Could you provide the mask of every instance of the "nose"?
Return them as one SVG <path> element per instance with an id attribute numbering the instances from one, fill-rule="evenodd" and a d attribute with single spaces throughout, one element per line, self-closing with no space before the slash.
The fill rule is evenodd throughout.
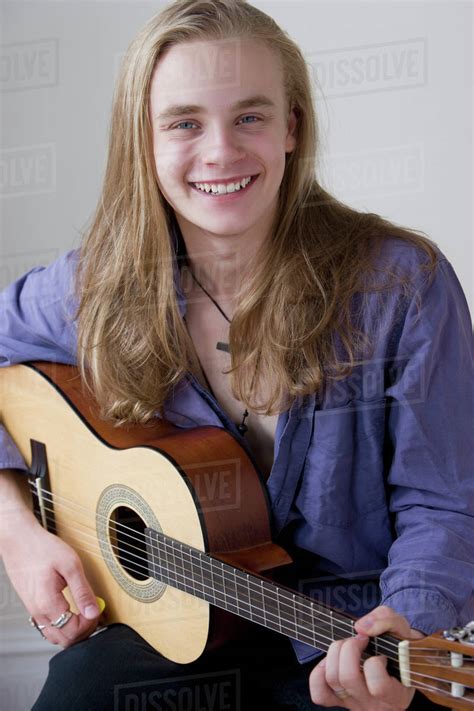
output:
<path id="1" fill-rule="evenodd" d="M 234 127 L 219 125 L 210 128 L 202 144 L 201 157 L 203 161 L 206 165 L 213 165 L 224 166 L 229 165 L 241 159 L 246 154 L 241 144 L 241 138 L 236 133 Z"/>

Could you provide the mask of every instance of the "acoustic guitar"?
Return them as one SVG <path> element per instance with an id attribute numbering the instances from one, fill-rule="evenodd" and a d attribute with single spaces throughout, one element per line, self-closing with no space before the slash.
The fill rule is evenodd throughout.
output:
<path id="1" fill-rule="evenodd" d="M 76 367 L 34 362 L 0 369 L 0 417 L 30 468 L 29 475 L 21 478 L 25 498 L 44 527 L 76 549 L 95 593 L 108 602 L 101 619 L 105 624 L 120 622 L 130 626 L 161 654 L 177 663 L 189 663 L 238 632 L 238 620 L 255 623 L 326 651 L 333 641 L 355 635 L 353 618 L 272 580 L 272 571 L 292 561 L 287 552 L 272 541 L 269 504 L 264 482 L 239 442 L 225 429 L 210 426 L 182 429 L 156 417 L 150 424 L 116 427 L 98 418 L 98 406 L 87 396 Z M 460 628 L 454 628 L 411 642 L 386 634 L 371 639 L 363 658 L 379 653 L 388 657 L 390 673 L 434 702 L 454 709 L 474 711 L 474 622 Z M 73 611 L 77 611 L 67 588 L 63 591 Z"/>

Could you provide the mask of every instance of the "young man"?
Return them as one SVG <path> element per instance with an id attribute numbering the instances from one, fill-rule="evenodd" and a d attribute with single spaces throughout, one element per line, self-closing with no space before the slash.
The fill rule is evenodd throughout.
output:
<path id="1" fill-rule="evenodd" d="M 150 681 L 230 667 L 241 670 L 243 698 L 259 707 L 285 708 L 284 695 L 273 697 L 280 673 L 298 683 L 299 703 L 375 711 L 408 708 L 414 695 L 386 672 L 384 657 L 372 657 L 360 668 L 361 656 L 370 636 L 391 632 L 413 640 L 474 615 L 471 587 L 473 539 L 468 512 L 467 425 L 471 403 L 463 372 L 469 371 L 470 343 L 467 303 L 449 261 L 429 240 L 343 205 L 321 188 L 314 175 L 317 132 L 308 72 L 299 48 L 265 14 L 238 0 L 188 1 L 171 5 L 149 22 L 130 46 L 119 77 L 113 109 L 107 171 L 95 218 L 79 252 L 70 252 L 45 269 L 34 270 L 5 291 L 0 334 L 2 365 L 40 358 L 80 365 L 106 417 L 120 421 L 146 421 L 158 413 L 181 427 L 212 424 L 229 429 L 253 455 L 266 478 L 277 534 L 303 556 L 310 553 L 315 577 L 324 570 L 341 577 L 382 569 L 379 605 L 366 616 L 360 600 L 357 637 L 333 643 L 325 659 L 316 665 L 317 649 L 293 643 L 300 664 L 288 654 L 289 640 L 256 632 L 255 648 L 232 646 L 184 667 L 167 661 L 122 624 L 93 637 L 99 613 L 78 555 L 63 541 L 43 530 L 19 498 L 15 473 L 7 470 L 0 479 L 3 514 L 0 548 L 12 584 L 47 640 L 66 648 L 52 660 L 49 677 L 34 709 L 113 707 L 115 686 L 128 681 Z M 5 432 L 0 465 L 6 470 L 26 467 Z M 67 583 L 81 612 L 71 616 L 61 591 Z M 269 656 L 267 669 L 255 674 L 255 663 L 263 649 Z M 376 391 L 367 391 L 367 383 L 380 383 Z M 447 401 L 457 403 L 446 418 Z"/>

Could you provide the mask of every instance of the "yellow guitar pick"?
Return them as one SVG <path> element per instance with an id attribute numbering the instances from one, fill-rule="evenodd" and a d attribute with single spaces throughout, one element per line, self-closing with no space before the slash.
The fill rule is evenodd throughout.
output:
<path id="1" fill-rule="evenodd" d="M 96 600 L 99 608 L 99 612 L 102 613 L 104 610 L 106 606 L 106 604 L 104 600 L 100 597 L 96 596 Z"/>

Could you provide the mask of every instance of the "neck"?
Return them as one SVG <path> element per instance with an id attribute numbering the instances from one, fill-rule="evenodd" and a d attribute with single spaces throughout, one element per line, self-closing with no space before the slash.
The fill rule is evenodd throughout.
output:
<path id="1" fill-rule="evenodd" d="M 264 246 L 268 230 L 253 227 L 247 231 L 239 234 L 218 234 L 203 230 L 177 216 L 177 220 L 186 246 L 187 258 L 187 265 L 199 281 L 215 299 L 230 302 L 235 301 L 247 279 L 258 257 L 259 252 Z M 188 295 L 197 288 L 192 279 L 185 278 L 183 286 L 185 291 Z"/>

